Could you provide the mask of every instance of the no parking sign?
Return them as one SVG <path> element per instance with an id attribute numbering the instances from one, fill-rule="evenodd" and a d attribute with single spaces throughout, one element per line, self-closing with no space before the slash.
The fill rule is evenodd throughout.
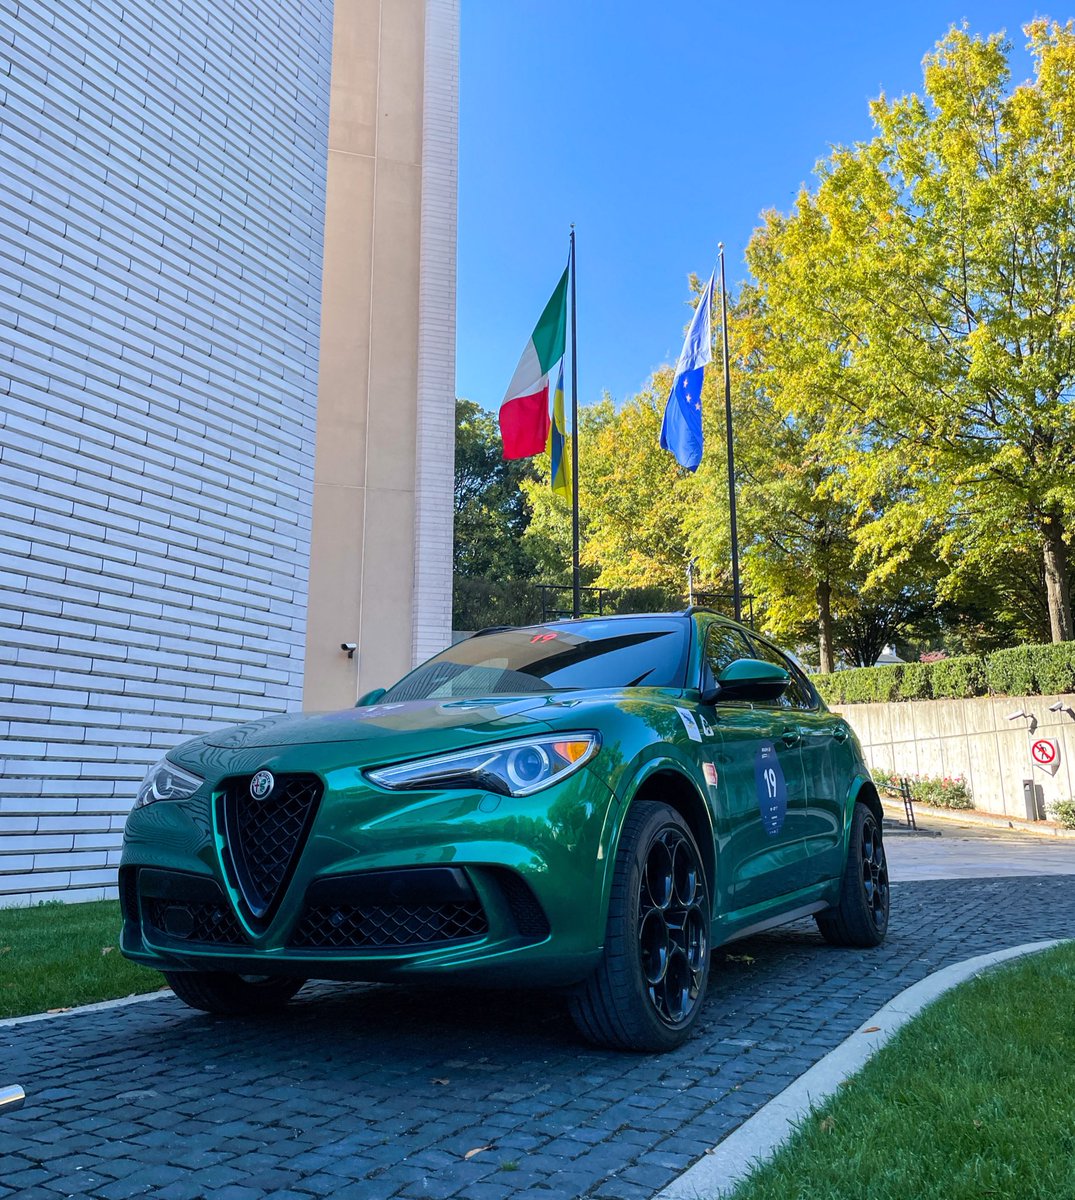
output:
<path id="1" fill-rule="evenodd" d="M 1060 760 L 1060 750 L 1058 740 L 1049 738 L 1036 738 L 1031 741 L 1030 754 L 1033 764 L 1054 776 L 1058 769 Z"/>

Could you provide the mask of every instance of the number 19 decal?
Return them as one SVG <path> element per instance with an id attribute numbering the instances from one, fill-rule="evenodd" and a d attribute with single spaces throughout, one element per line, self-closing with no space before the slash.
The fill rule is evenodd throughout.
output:
<path id="1" fill-rule="evenodd" d="M 759 745 L 755 761 L 756 794 L 763 823 L 767 833 L 772 837 L 778 836 L 784 823 L 787 809 L 787 796 L 786 783 L 775 747 L 770 741 Z"/>

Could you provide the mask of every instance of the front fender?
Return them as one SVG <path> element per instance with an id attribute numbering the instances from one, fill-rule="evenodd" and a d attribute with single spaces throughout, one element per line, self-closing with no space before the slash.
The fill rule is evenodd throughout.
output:
<path id="1" fill-rule="evenodd" d="M 623 828 L 631 805 L 656 777 L 675 775 L 683 783 L 680 800 L 689 788 L 693 796 L 691 807 L 694 820 L 690 821 L 706 866 L 710 873 L 711 892 L 716 906 L 717 850 L 715 834 L 715 815 L 709 789 L 697 764 L 674 746 L 652 746 L 649 753 L 633 764 L 618 780 L 615 802 L 609 806 L 606 816 L 606 827 L 602 832 L 601 845 L 609 849 L 603 865 L 600 907 L 602 928 L 606 928 L 612 886 Z M 679 804 L 673 802 L 672 807 L 679 808 Z"/>

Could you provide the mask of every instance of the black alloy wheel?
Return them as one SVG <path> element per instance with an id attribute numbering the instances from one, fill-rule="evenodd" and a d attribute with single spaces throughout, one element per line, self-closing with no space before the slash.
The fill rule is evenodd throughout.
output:
<path id="1" fill-rule="evenodd" d="M 678 1025 L 689 1015 L 703 993 L 708 955 L 708 916 L 703 871 L 694 845 L 677 825 L 672 825 L 660 833 L 649 846 L 639 886 L 638 905 L 638 935 L 640 959 L 650 1001 L 660 1019 L 672 1028 Z"/>
<path id="2" fill-rule="evenodd" d="M 891 901 L 888 871 L 880 820 L 864 803 L 856 802 L 852 817 L 848 853 L 837 902 L 833 907 L 816 915 L 815 920 L 824 938 L 833 945 L 866 948 L 879 945 L 884 939 L 888 928 Z"/>
<path id="3" fill-rule="evenodd" d="M 570 1008 L 576 1024 L 586 1039 L 599 1045 L 642 1051 L 667 1050 L 686 1040 L 702 1009 L 709 973 L 711 908 L 703 863 L 691 830 L 679 813 L 663 803 L 640 801 L 630 807 L 621 835 L 611 893 L 603 959 L 594 973 L 573 995 Z"/>
<path id="4" fill-rule="evenodd" d="M 887 864 L 880 828 L 874 816 L 870 812 L 862 826 L 861 855 L 864 893 L 867 905 L 875 927 L 883 937 L 887 929 L 890 903 L 889 884 Z"/>

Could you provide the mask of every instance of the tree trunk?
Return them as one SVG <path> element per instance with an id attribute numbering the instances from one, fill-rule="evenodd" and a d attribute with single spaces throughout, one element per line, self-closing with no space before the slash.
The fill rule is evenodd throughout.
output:
<path id="1" fill-rule="evenodd" d="M 831 585 L 826 578 L 817 584 L 816 595 L 819 629 L 820 671 L 825 674 L 834 672 L 833 635 L 831 605 Z"/>
<path id="2" fill-rule="evenodd" d="M 1054 516 L 1043 521 L 1044 544 L 1043 548 L 1046 588 L 1052 639 L 1055 643 L 1074 639 L 1071 598 L 1068 577 L 1068 548 L 1063 538 L 1063 526 Z"/>

